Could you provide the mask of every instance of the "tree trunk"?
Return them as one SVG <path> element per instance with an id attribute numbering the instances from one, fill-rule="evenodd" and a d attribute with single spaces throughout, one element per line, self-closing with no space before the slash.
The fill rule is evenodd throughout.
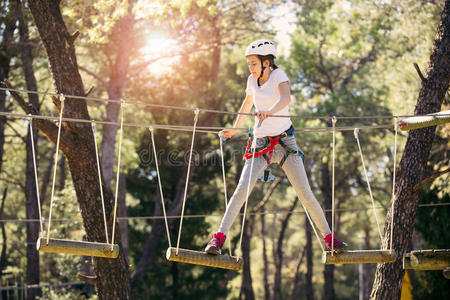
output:
<path id="1" fill-rule="evenodd" d="M 14 54 L 10 48 L 10 44 L 13 38 L 14 32 L 16 28 L 17 14 L 18 7 L 14 1 L 2 1 L 2 7 L 7 6 L 8 14 L 3 18 L 0 28 L 3 29 L 0 46 L 0 82 L 8 78 L 10 70 L 10 66 L 11 60 Z M 0 172 L 2 168 L 5 137 L 4 130 L 6 122 L 6 117 L 1 115 L 0 120 Z M 5 112 L 6 91 L 0 89 L 0 110 Z"/>
<path id="2" fill-rule="evenodd" d="M 39 209 L 37 197 L 37 190 L 34 171 L 38 167 L 34 165 L 30 129 L 28 129 L 26 144 L 26 174 L 25 185 L 26 207 L 26 219 L 39 219 Z M 38 222 L 27 222 L 26 226 L 27 236 L 27 258 L 26 285 L 39 285 L 40 278 L 39 259 L 39 254 L 35 246 L 35 243 L 39 237 L 40 225 Z M 27 90 L 37 91 L 37 86 L 36 79 L 34 75 L 32 49 L 26 44 L 29 40 L 28 23 L 21 9 L 19 9 L 19 21 L 20 41 L 25 45 L 21 47 L 21 52 L 22 66 L 25 77 Z M 37 94 L 30 94 L 28 96 L 30 104 L 39 112 L 39 99 Z M 40 294 L 40 290 L 36 288 L 27 290 L 27 299 L 36 299 Z M 38 129 L 33 125 L 33 141 L 36 153 L 38 153 L 37 149 L 38 141 Z M 20 5 L 19 0 L 17 5 Z"/>
<path id="3" fill-rule="evenodd" d="M 5 224 L 3 221 L 0 225 L 2 234 L 2 246 L 0 258 L 0 274 L 2 274 L 4 269 L 6 268 L 8 263 L 7 260 L 6 249 L 7 251 L 7 237 L 5 228 Z M 3 219 L 5 218 L 4 213 L 4 206 L 7 194 L 7 188 L 5 188 L 3 192 L 3 194 L 0 206 L 0 218 Z"/>
<path id="4" fill-rule="evenodd" d="M 268 280 L 268 262 L 267 253 L 266 240 L 265 219 L 265 211 L 262 211 L 262 213 L 260 217 L 261 219 L 261 236 L 263 245 L 262 249 L 263 253 L 262 252 L 263 257 L 264 269 L 263 279 L 264 287 L 264 298 L 265 300 L 269 300 L 271 299 L 270 292 L 270 286 Z"/>
<path id="5" fill-rule="evenodd" d="M 64 156 L 61 156 L 61 158 L 58 164 L 59 176 L 58 181 L 59 179 L 58 190 L 61 191 L 63 190 L 65 186 L 66 174 L 66 165 L 65 161 L 66 161 Z"/>
<path id="6" fill-rule="evenodd" d="M 274 259 L 275 263 L 274 295 L 274 299 L 283 299 L 282 288 L 282 276 L 283 254 L 283 241 L 285 236 L 285 232 L 288 225 L 289 220 L 300 198 L 296 197 L 281 225 L 280 233 L 279 234 L 277 246 Z"/>
<path id="7" fill-rule="evenodd" d="M 124 173 L 120 173 L 119 185 L 118 200 L 118 209 L 117 213 L 118 217 L 127 218 L 126 193 L 126 176 Z M 124 251 L 124 255 L 129 263 L 129 251 L 128 228 L 128 219 L 124 219 L 119 221 L 120 233 L 121 231 L 122 246 Z"/>
<path id="8" fill-rule="evenodd" d="M 324 206 L 327 211 L 332 208 L 332 201 L 331 188 L 330 175 L 329 168 L 327 163 L 323 162 L 321 165 L 321 191 L 324 198 Z M 334 282 L 334 273 L 335 265 L 324 265 L 324 293 L 323 300 L 331 300 L 335 299 Z M 332 213 L 326 213 L 326 217 L 328 224 L 331 224 Z"/>
<path id="9" fill-rule="evenodd" d="M 305 213 L 305 220 L 306 242 L 306 253 L 307 271 L 305 275 L 305 285 L 306 299 L 311 300 L 315 299 L 314 298 L 314 293 L 312 279 L 313 274 L 313 270 L 312 237 L 312 228 L 308 218 Z"/>
<path id="10" fill-rule="evenodd" d="M 393 248 L 398 256 L 396 262 L 388 264 L 378 264 L 375 276 L 371 299 L 400 299 L 402 282 L 404 271 L 402 267 L 402 258 L 408 248 L 412 235 L 419 198 L 414 189 L 421 181 L 425 169 L 432 144 L 435 130 L 435 126 L 426 128 L 409 131 L 409 133 L 404 152 L 400 163 L 397 182 L 395 188 L 395 204 L 394 211 L 389 210 L 386 219 L 383 244 L 389 248 L 391 225 L 394 229 Z M 450 0 L 447 0 L 442 13 L 428 67 L 426 79 L 422 83 L 415 111 L 416 116 L 440 111 L 442 103 L 449 86 L 450 72 Z M 391 217 L 394 213 L 394 224 L 391 224 Z"/>
<path id="11" fill-rule="evenodd" d="M 239 299 L 251 300 L 255 299 L 255 297 L 252 285 L 252 281 L 250 263 L 250 253 L 251 237 L 253 232 L 255 220 L 255 216 L 253 213 L 249 218 L 243 232 L 241 251 L 242 249 L 242 257 L 244 262 L 242 274 L 242 280 L 240 294 Z"/>
<path id="12" fill-rule="evenodd" d="M 1 1 L 1 6 L 5 8 L 8 13 L 6 16 L 2 16 L 0 23 L 0 29 L 3 30 L 1 38 L 0 49 L 0 82 L 9 77 L 11 60 L 13 55 L 9 46 L 13 38 L 17 20 L 17 11 L 18 7 L 14 1 Z M 1 223 L 2 238 L 3 240 L 0 258 L 0 276 L 3 270 L 7 267 L 8 262 L 7 255 L 7 236 L 5 228 L 5 223 Z M 4 130 L 5 132 L 6 117 L 1 115 L 0 120 L 0 172 L 2 172 L 5 137 Z M 6 105 L 5 106 L 6 98 L 6 91 L 0 89 L 0 111 L 5 111 Z M 7 187 L 4 188 L 1 204 L 0 213 L 0 217 L 4 220 L 4 209 L 7 193 Z"/>
<path id="13" fill-rule="evenodd" d="M 111 72 L 107 88 L 108 98 L 113 99 L 122 99 L 128 80 L 127 76 L 129 72 L 131 39 L 133 29 L 134 17 L 132 13 L 133 6 L 136 0 L 130 0 L 128 4 L 128 13 L 116 23 L 110 37 L 111 43 L 118 44 L 116 57 L 114 65 L 110 67 Z M 106 187 L 110 189 L 111 182 L 114 176 L 115 143 L 118 126 L 112 125 L 104 124 L 102 128 L 102 141 L 100 150 L 101 154 L 101 161 L 102 171 Z M 120 107 L 120 103 L 110 102 L 106 104 L 106 121 L 117 122 Z M 106 47 L 108 50 L 113 47 Z"/>
<path id="14" fill-rule="evenodd" d="M 290 296 L 290 300 L 295 300 L 300 298 L 300 294 L 301 276 L 300 268 L 302 264 L 303 260 L 307 248 L 306 244 L 305 246 L 300 253 L 299 251 L 299 256 L 297 262 L 292 289 L 291 295 Z"/>
<path id="15" fill-rule="evenodd" d="M 61 135 L 60 148 L 66 156 L 72 177 L 86 232 L 88 241 L 105 242 L 105 237 L 96 161 L 93 136 L 90 124 L 80 123 L 63 124 Z M 29 0 L 29 6 L 47 53 L 57 92 L 67 95 L 84 96 L 84 88 L 78 69 L 75 53 L 73 36 L 68 33 L 59 8 L 60 1 L 44 1 Z M 117 259 L 96 258 L 94 262 L 97 279 L 96 289 L 99 299 L 129 299 L 128 267 L 122 248 Z M 64 117 L 90 120 L 85 101 L 68 98 L 65 100 Z M 53 123 L 42 120 L 36 120 L 35 124 L 51 141 L 56 142 L 57 136 L 57 128 Z M 112 233 L 112 195 L 105 190 L 105 193 L 109 232 Z M 120 233 L 116 230 L 115 242 L 120 244 Z M 55 101 L 56 106 L 60 106 L 59 102 Z M 30 110 L 24 105 L 23 109 Z"/>

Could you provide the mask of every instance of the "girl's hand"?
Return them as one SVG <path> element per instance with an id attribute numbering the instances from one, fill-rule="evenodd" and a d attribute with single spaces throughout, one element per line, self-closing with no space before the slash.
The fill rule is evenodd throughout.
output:
<path id="1" fill-rule="evenodd" d="M 238 130 L 236 129 L 222 129 L 224 130 L 220 131 L 219 135 L 222 136 L 227 137 L 225 138 L 230 138 L 238 132 Z"/>
<path id="2" fill-rule="evenodd" d="M 253 113 L 253 116 L 256 116 L 261 122 L 266 119 L 271 115 L 271 113 L 267 111 L 258 111 Z"/>

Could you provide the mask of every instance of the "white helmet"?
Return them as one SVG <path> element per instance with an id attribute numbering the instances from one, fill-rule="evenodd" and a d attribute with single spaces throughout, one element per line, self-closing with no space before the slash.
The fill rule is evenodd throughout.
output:
<path id="1" fill-rule="evenodd" d="M 249 44 L 249 45 L 246 50 L 245 55 L 245 56 L 254 55 L 260 55 L 264 56 L 269 55 L 273 55 L 275 59 L 276 57 L 277 59 L 277 50 L 275 45 L 272 41 L 265 39 L 260 39 L 262 40 L 257 40 Z"/>

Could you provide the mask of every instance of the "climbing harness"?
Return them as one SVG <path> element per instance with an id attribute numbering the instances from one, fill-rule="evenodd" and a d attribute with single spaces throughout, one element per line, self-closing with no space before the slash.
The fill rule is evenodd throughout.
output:
<path id="1" fill-rule="evenodd" d="M 275 176 L 270 174 L 270 170 L 271 160 L 275 146 L 279 144 L 285 149 L 285 153 L 279 164 L 282 167 L 284 163 L 290 154 L 298 154 L 304 161 L 304 155 L 300 149 L 294 150 L 285 145 L 281 138 L 294 136 L 294 128 L 292 125 L 291 127 L 279 135 L 275 136 L 269 136 L 260 139 L 265 139 L 264 146 L 252 148 L 253 136 L 251 127 L 249 130 L 248 136 L 248 141 L 245 153 L 242 160 L 246 160 L 253 157 L 262 156 L 266 159 L 268 165 L 264 171 L 264 174 L 258 175 L 258 179 L 265 182 L 274 180 Z"/>

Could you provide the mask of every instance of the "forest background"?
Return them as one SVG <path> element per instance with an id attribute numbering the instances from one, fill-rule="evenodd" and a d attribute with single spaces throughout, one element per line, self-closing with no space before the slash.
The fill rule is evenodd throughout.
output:
<path id="1" fill-rule="evenodd" d="M 330 127 L 329 116 L 337 115 L 337 126 L 361 127 L 367 125 L 395 124 L 396 118 L 370 118 L 366 116 L 413 115 L 422 81 L 414 67 L 415 62 L 425 73 L 445 1 L 353 1 L 341 0 L 307 1 L 109 1 L 47 1 L 60 11 L 76 53 L 76 63 L 86 95 L 90 97 L 237 112 L 243 100 L 248 72 L 243 53 L 248 43 L 259 38 L 274 39 L 279 45 L 280 57 L 276 62 L 290 77 L 292 98 L 290 114 L 309 118 L 293 118 L 298 143 L 306 157 L 305 163 L 313 191 L 331 219 L 331 133 L 303 129 Z M 144 128 L 124 126 L 120 169 L 117 165 L 120 135 L 119 126 L 98 124 L 97 138 L 106 196 L 118 193 L 118 212 L 122 257 L 129 267 L 125 291 L 135 299 L 345 299 L 370 298 L 376 265 L 324 266 L 321 262 L 322 250 L 292 187 L 279 167 L 273 168 L 276 181 L 257 184 L 250 197 L 242 244 L 242 254 L 246 263 L 242 273 L 168 262 L 164 256 L 168 245 L 149 126 L 157 124 L 192 126 L 194 122 L 193 110 L 170 109 L 127 103 L 123 108 L 123 122 L 148 125 Z M 79 281 L 76 274 L 94 275 L 94 266 L 88 258 L 54 254 L 38 254 L 35 247 L 40 227 L 28 120 L 2 116 L 0 122 L 1 257 L 0 261 L 2 298 L 80 299 L 97 297 L 93 284 Z M 391 203 L 395 131 L 391 129 L 362 129 L 359 135 L 381 229 L 379 234 L 356 141 L 351 130 L 338 132 L 336 137 L 335 232 L 354 249 L 380 249 L 384 222 Z M 55 92 L 55 72 L 47 55 L 49 45 L 43 39 L 33 1 L 0 1 L 0 77 L 18 89 Z M 225 205 L 219 140 L 216 134 L 197 132 L 195 140 L 185 211 L 180 244 L 182 248 L 201 250 L 219 224 Z M 441 175 L 422 187 L 410 249 L 447 248 L 450 240 L 448 167 L 449 163 L 449 124 L 437 127 L 424 173 Z M 181 131 L 173 129 L 155 129 L 154 135 L 165 204 L 170 217 L 180 215 L 193 130 Z M 82 212 L 68 158 L 60 153 L 57 167 L 51 236 L 55 238 L 82 240 L 86 235 Z M 55 144 L 34 127 L 40 200 L 46 229 L 51 197 Z M 449 295 L 449 285 L 440 272 L 408 272 L 415 300 Z M 224 145 L 226 184 L 229 198 L 237 184 L 243 164 L 241 159 L 247 138 L 246 129 Z M 120 122 L 121 106 L 117 102 L 86 101 L 90 119 Z M 59 100 L 48 95 L 19 93 L 40 115 L 59 116 Z M 197 126 L 221 128 L 232 125 L 236 115 L 201 111 Z M 24 107 L 8 92 L 0 89 L 0 111 L 24 114 Z M 241 227 L 238 217 L 229 235 L 233 254 L 237 254 Z M 171 242 L 176 243 L 180 218 L 169 218 Z M 398 132 L 397 163 L 405 146 L 408 133 Z M 447 94 L 441 110 L 450 108 Z M 101 216 L 99 205 L 93 205 L 91 209 Z M 110 208 L 115 197 L 107 197 Z M 103 218 L 93 220 L 102 226 Z M 245 126 L 253 126 L 249 117 Z"/>

